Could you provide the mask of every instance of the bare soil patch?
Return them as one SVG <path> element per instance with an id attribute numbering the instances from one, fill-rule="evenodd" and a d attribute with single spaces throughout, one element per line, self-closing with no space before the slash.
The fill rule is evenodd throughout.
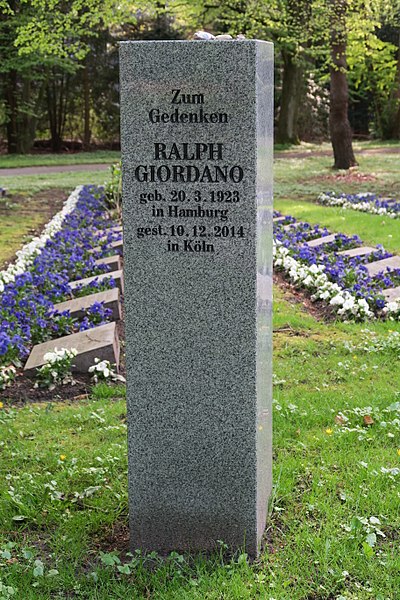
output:
<path id="1" fill-rule="evenodd" d="M 294 305 L 300 305 L 317 320 L 323 322 L 334 322 L 336 319 L 336 315 L 332 307 L 321 301 L 312 301 L 310 295 L 306 290 L 298 289 L 285 279 L 283 274 L 279 272 L 275 272 L 273 277 L 274 283 L 282 289 L 284 293 L 285 300 Z"/>
<path id="2" fill-rule="evenodd" d="M 35 380 L 27 377 L 21 371 L 16 375 L 16 379 L 12 386 L 1 392 L 2 401 L 15 407 L 22 407 L 28 404 L 39 402 L 57 402 L 79 400 L 85 399 L 88 397 L 92 383 L 89 375 L 75 375 L 74 380 L 76 381 L 75 385 L 67 385 L 58 387 L 54 390 L 50 391 L 44 388 L 34 388 Z"/>
<path id="3" fill-rule="evenodd" d="M 344 172 L 332 172 L 331 174 L 318 176 L 311 178 L 316 182 L 331 182 L 338 183 L 338 182 L 350 184 L 355 183 L 363 183 L 377 181 L 378 177 L 374 174 L 370 174 L 362 173 L 356 170 L 351 170 Z"/>

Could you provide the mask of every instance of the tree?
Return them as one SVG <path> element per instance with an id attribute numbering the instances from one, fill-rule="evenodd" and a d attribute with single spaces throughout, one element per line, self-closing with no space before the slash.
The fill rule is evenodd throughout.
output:
<path id="1" fill-rule="evenodd" d="M 32 145 L 38 120 L 45 106 L 47 111 L 53 151 L 60 151 L 68 111 L 72 103 L 72 85 L 76 80 L 75 74 L 83 72 L 81 77 L 86 105 L 84 113 L 84 142 L 90 142 L 90 83 L 85 77 L 85 59 L 90 51 L 90 40 L 96 38 L 101 31 L 131 12 L 131 7 L 128 2 L 111 0 L 67 0 L 62 3 L 46 0 L 0 0 L 0 71 L 2 78 L 0 90 L 5 108 L 8 151 L 12 153 L 28 151 Z"/>
<path id="2" fill-rule="evenodd" d="M 32 16 L 33 12 L 28 3 L 22 3 L 17 0 L 9 0 L 6 5 L 2 4 L 0 15 L 0 92 L 3 100 L 5 111 L 8 153 L 25 152 L 29 150 L 33 142 L 37 121 L 40 116 L 40 112 L 45 90 L 43 72 L 44 60 L 35 55 L 21 57 L 14 44 L 19 27 Z"/>
<path id="3" fill-rule="evenodd" d="M 349 94 L 346 73 L 347 68 L 346 57 L 346 14 L 349 0 L 330 0 L 331 5 L 330 54 L 331 58 L 330 73 L 330 114 L 329 118 L 331 139 L 334 155 L 334 169 L 348 169 L 358 164 L 355 159 L 352 144 L 352 132 L 348 117 L 348 106 Z"/>

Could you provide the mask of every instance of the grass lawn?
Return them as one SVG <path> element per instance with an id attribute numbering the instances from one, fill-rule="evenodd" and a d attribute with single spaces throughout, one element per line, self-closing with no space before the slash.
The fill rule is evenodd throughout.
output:
<path id="1" fill-rule="evenodd" d="M 10 194 L 17 193 L 30 193 L 55 188 L 63 189 L 71 191 L 77 186 L 84 183 L 89 184 L 102 185 L 108 177 L 108 171 L 81 171 L 54 173 L 34 175 L 0 176 L 0 186 L 6 188 Z"/>
<path id="2" fill-rule="evenodd" d="M 124 387 L 95 386 L 90 396 L 63 403 L 27 404 L 21 408 L 9 407 L 6 392 L 2 392 L 0 415 L 0 599 L 49 600 L 56 598 L 190 600 L 398 600 L 400 587 L 400 347 L 400 322 L 324 323 L 309 315 L 301 304 L 295 303 L 289 293 L 274 289 L 274 487 L 267 527 L 265 550 L 257 561 L 250 565 L 242 553 L 230 559 L 220 544 L 212 558 L 171 555 L 166 561 L 127 554 L 127 467 Z M 383 243 L 388 249 L 400 251 L 399 224 L 380 217 L 313 204 L 317 194 L 324 190 L 368 189 L 384 193 L 400 184 L 400 172 L 392 155 L 362 156 L 361 172 L 374 168 L 377 180 L 360 182 L 332 180 L 329 157 L 311 157 L 306 160 L 280 159 L 276 161 L 276 209 L 348 233 L 357 233 L 369 244 Z M 79 181 L 88 181 L 81 172 L 75 174 Z"/>
<path id="3" fill-rule="evenodd" d="M 67 192 L 59 189 L 55 190 L 50 189 L 40 193 L 30 193 L 16 194 L 11 197 L 0 198 L 0 271 L 7 261 L 11 261 L 15 256 L 15 252 L 20 249 L 21 245 L 25 242 L 29 241 L 35 233 L 39 233 L 47 222 L 51 219 L 53 215 L 61 209 L 63 202 L 68 196 Z"/>
<path id="4" fill-rule="evenodd" d="M 48 154 L 4 155 L 0 155 L 0 169 L 5 168 L 9 168 L 35 166 L 49 166 L 66 165 L 85 164 L 108 163 L 117 162 L 120 158 L 120 151 L 98 150 L 91 152 L 80 152 L 69 154 Z"/>
<path id="5" fill-rule="evenodd" d="M 151 570 L 141 556 L 126 556 L 127 526 L 126 435 L 124 389 L 98 385 L 90 398 L 68 403 L 32 404 L 19 409 L 7 408 L 6 398 L 0 414 L 0 435 L 2 450 L 0 489 L 0 546 L 1 582 L 14 590 L 17 598 L 45 600 L 60 597 L 94 598 L 212 599 L 274 598 L 281 600 L 341 598 L 396 600 L 400 584 L 399 532 L 400 528 L 400 446 L 399 371 L 400 343 L 373 353 L 358 347 L 365 336 L 365 324 L 321 324 L 290 303 L 276 289 L 274 327 L 275 360 L 274 417 L 274 490 L 268 523 L 266 549 L 257 562 L 250 566 L 243 555 L 223 557 L 223 548 L 208 560 L 173 554 L 165 563 L 155 561 Z M 368 328 L 385 340 L 393 323 L 374 323 Z"/>
<path id="6" fill-rule="evenodd" d="M 319 224 L 327 227 L 334 232 L 341 232 L 349 235 L 358 234 L 366 244 L 383 244 L 387 250 L 400 253 L 400 226 L 398 221 L 385 217 L 332 207 L 321 206 L 315 202 L 321 191 L 331 191 L 351 193 L 369 191 L 396 198 L 400 198 L 400 172 L 399 165 L 400 155 L 395 153 L 387 153 L 372 155 L 358 155 L 360 167 L 346 175 L 331 170 L 332 157 L 311 156 L 304 158 L 283 158 L 275 159 L 274 167 L 275 187 L 274 191 L 275 199 L 274 207 L 284 214 L 289 214 L 299 219 L 306 220 L 313 224 Z"/>

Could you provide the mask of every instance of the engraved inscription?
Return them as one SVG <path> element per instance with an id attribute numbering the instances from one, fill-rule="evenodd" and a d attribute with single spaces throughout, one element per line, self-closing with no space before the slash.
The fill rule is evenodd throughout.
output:
<path id="1" fill-rule="evenodd" d="M 172 90 L 173 97 L 171 103 L 174 104 L 204 104 L 204 94 L 189 94 L 181 93 L 181 89 Z"/>
<path id="2" fill-rule="evenodd" d="M 234 238 L 239 241 L 247 236 L 246 225 L 231 223 L 235 209 L 241 201 L 239 184 L 245 180 L 246 173 L 241 165 L 230 162 L 227 151 L 222 141 L 207 142 L 194 140 L 190 142 L 177 140 L 166 140 L 164 132 L 162 138 L 152 143 L 149 164 L 135 164 L 131 174 L 140 185 L 136 201 L 148 209 L 146 222 L 137 227 L 136 237 L 146 243 L 161 243 L 165 251 L 173 253 L 201 254 L 212 255 L 225 240 Z M 227 123 L 230 117 L 224 112 L 206 112 L 207 96 L 198 90 L 171 89 L 171 95 L 164 100 L 173 105 L 200 105 L 198 109 L 193 108 L 191 112 L 184 112 L 177 106 L 172 113 L 159 107 L 151 108 L 148 113 L 149 120 L 156 125 L 180 123 L 203 123 L 212 127 Z M 143 184 L 157 184 L 155 189 L 152 185 L 150 190 L 143 191 Z M 178 185 L 170 190 L 170 183 Z M 168 184 L 168 190 L 162 184 Z"/>

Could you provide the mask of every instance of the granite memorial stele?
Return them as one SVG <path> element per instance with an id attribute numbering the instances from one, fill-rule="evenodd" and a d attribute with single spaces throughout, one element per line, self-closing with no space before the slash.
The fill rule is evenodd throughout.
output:
<path id="1" fill-rule="evenodd" d="M 245 548 L 251 557 L 258 553 L 265 526 L 271 483 L 271 432 L 272 178 L 273 44 L 261 41 L 213 41 L 123 42 L 120 47 L 121 128 L 123 184 L 124 271 L 125 289 L 130 527 L 132 548 L 164 554 L 174 551 L 211 551 L 220 539 L 234 550 Z"/>

